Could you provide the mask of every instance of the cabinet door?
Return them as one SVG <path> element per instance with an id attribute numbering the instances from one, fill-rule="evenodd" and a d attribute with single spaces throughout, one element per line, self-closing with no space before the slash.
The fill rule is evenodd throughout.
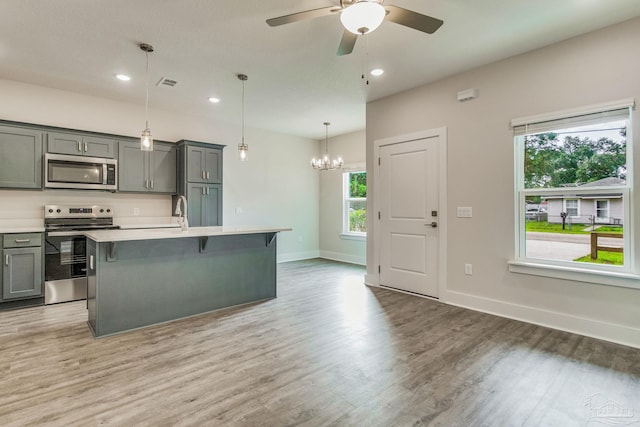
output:
<path id="1" fill-rule="evenodd" d="M 222 190 L 220 184 L 216 184 L 214 185 L 207 185 L 205 192 L 203 204 L 206 206 L 206 216 L 202 226 L 218 226 L 222 225 Z"/>
<path id="2" fill-rule="evenodd" d="M 116 142 L 112 139 L 90 136 L 83 136 L 83 155 L 92 157 L 111 158 L 116 158 L 117 153 L 116 146 L 117 146 Z"/>
<path id="3" fill-rule="evenodd" d="M 149 187 L 146 169 L 145 159 L 147 159 L 146 153 L 140 150 L 138 143 L 126 142 L 120 142 L 119 147 L 118 172 L 118 187 L 119 191 L 132 192 L 147 192 Z"/>
<path id="4" fill-rule="evenodd" d="M 176 179 L 176 166 L 177 162 L 176 151 L 176 147 L 165 145 L 155 144 L 154 151 L 150 153 L 150 178 L 152 183 L 151 187 L 151 191 L 161 193 L 176 193 L 177 184 Z"/>
<path id="5" fill-rule="evenodd" d="M 82 155 L 84 147 L 82 136 L 80 135 L 61 133 L 50 132 L 47 136 L 47 152 L 52 153 L 78 155 Z"/>
<path id="6" fill-rule="evenodd" d="M 187 146 L 187 182 L 206 182 L 206 153 L 207 149 L 199 146 Z"/>
<path id="7" fill-rule="evenodd" d="M 204 196 L 206 186 L 202 184 L 189 183 L 187 188 L 188 220 L 190 226 L 198 227 L 207 225 L 206 223 L 206 211 L 205 194 Z"/>
<path id="8" fill-rule="evenodd" d="M 42 133 L 38 131 L 6 126 L 0 126 L 0 187 L 11 188 L 42 188 Z"/>
<path id="9" fill-rule="evenodd" d="M 33 296 L 39 296 L 42 292 L 42 247 L 31 247 L 25 248 L 5 249 L 3 252 L 3 299 L 5 300 Z"/>
<path id="10" fill-rule="evenodd" d="M 206 163 L 206 167 L 205 171 L 206 181 L 210 183 L 222 183 L 222 152 L 217 149 L 206 149 L 205 154 Z"/>

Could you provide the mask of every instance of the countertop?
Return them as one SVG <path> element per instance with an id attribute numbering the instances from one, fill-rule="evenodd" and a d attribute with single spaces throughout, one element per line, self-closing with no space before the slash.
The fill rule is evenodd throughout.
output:
<path id="1" fill-rule="evenodd" d="M 290 228 L 270 228 L 246 226 L 218 226 L 214 227 L 190 227 L 186 232 L 179 228 L 128 229 L 112 230 L 103 230 L 87 231 L 83 234 L 88 238 L 98 242 L 113 242 L 143 240 L 165 239 L 195 237 L 216 236 L 266 233 L 288 231 L 293 230 Z"/>
<path id="2" fill-rule="evenodd" d="M 0 222 L 0 234 L 15 233 L 37 233 L 45 231 L 44 227 L 44 223 L 42 219 L 2 219 Z"/>

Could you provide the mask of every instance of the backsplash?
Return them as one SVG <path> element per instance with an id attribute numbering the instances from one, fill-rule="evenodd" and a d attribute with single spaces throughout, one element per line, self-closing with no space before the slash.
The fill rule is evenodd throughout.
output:
<path id="1" fill-rule="evenodd" d="M 44 205 L 51 204 L 108 204 L 114 207 L 115 218 L 140 217 L 168 217 L 172 216 L 171 195 L 113 193 L 98 191 L 59 190 L 31 191 L 0 190 L 0 219 L 44 219 Z"/>

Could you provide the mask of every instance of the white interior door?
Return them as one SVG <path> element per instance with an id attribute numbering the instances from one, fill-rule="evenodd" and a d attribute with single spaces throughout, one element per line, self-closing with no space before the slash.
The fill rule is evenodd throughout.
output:
<path id="1" fill-rule="evenodd" d="M 379 167 L 380 187 L 380 284 L 386 286 L 433 297 L 438 297 L 438 289 L 439 207 L 438 136 L 418 140 L 381 146 Z"/>

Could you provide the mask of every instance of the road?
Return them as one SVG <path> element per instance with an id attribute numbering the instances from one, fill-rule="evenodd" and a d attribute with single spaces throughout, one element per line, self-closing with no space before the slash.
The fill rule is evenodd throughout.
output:
<path id="1" fill-rule="evenodd" d="M 590 235 L 535 232 L 527 232 L 526 238 L 526 242 L 527 257 L 571 261 L 583 256 L 590 254 Z M 599 246 L 623 247 L 623 239 L 609 238 L 600 238 L 598 241 Z"/>

